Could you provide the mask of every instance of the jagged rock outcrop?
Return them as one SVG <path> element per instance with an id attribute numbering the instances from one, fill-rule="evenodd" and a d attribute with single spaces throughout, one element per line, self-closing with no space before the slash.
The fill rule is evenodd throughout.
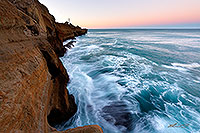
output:
<path id="1" fill-rule="evenodd" d="M 36 0 L 1 0 L 0 3 L 0 132 L 50 132 L 55 129 L 50 126 L 55 126 L 55 125 L 68 120 L 69 118 L 73 116 L 77 109 L 74 98 L 68 91 L 66 87 L 69 80 L 69 77 L 63 65 L 59 59 L 59 57 L 63 56 L 66 50 L 63 46 L 63 41 L 86 33 L 87 29 L 82 29 L 67 23 L 63 24 L 55 22 L 55 18 L 50 14 L 47 8 Z M 91 130 L 96 128 L 100 133 L 99 127 L 91 126 Z"/>

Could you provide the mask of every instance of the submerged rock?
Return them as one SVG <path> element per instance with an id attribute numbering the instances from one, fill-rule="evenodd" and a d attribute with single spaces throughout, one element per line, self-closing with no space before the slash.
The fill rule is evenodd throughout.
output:
<path id="1" fill-rule="evenodd" d="M 113 125 L 114 125 L 123 131 L 131 131 L 133 128 L 134 121 L 138 120 L 138 118 L 133 114 L 132 113 L 128 106 L 125 102 L 121 101 L 115 101 L 117 102 L 113 102 L 106 106 L 102 109 L 102 117 L 108 122 Z"/>

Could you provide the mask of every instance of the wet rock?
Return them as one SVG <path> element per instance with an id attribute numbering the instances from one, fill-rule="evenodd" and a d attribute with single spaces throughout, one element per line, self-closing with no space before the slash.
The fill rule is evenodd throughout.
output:
<path id="1" fill-rule="evenodd" d="M 100 126 L 96 125 L 90 125 L 88 126 L 80 127 L 72 129 L 70 129 L 65 132 L 69 133 L 103 133 L 103 131 Z"/>
<path id="2" fill-rule="evenodd" d="M 76 43 L 76 41 L 71 40 L 73 41 L 71 41 L 64 45 L 64 47 L 66 47 L 70 49 L 75 46 L 74 45 L 73 43 Z"/>
<path id="3" fill-rule="evenodd" d="M 120 127 L 125 127 L 128 131 L 132 130 L 133 126 L 133 124 L 132 126 L 133 122 L 138 118 L 132 117 L 134 116 L 131 112 L 131 111 L 126 103 L 122 101 L 115 101 L 117 102 L 113 102 L 106 106 L 102 109 L 102 116 L 105 120 L 111 124 L 115 125 L 117 127 L 122 128 Z"/>

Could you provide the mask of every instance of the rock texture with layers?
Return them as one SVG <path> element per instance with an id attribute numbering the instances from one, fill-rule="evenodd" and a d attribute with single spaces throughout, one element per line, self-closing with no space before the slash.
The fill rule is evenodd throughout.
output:
<path id="1" fill-rule="evenodd" d="M 74 38 L 77 36 L 83 35 L 87 33 L 87 29 L 82 29 L 67 23 L 59 23 L 55 22 L 55 18 L 49 13 L 48 9 L 37 0 L 1 0 L 0 3 L 0 132 L 50 132 L 55 129 L 51 127 L 66 121 L 74 115 L 77 109 L 73 95 L 70 95 L 66 87 L 69 80 L 69 77 L 63 65 L 59 59 L 59 57 L 63 56 L 66 50 L 63 46 L 63 41 Z M 90 128 L 101 132 L 100 128 L 95 126 L 89 126 Z"/>

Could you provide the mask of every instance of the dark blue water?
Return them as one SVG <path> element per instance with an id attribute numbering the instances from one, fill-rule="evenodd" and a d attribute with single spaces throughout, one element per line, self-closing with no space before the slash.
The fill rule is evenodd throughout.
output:
<path id="1" fill-rule="evenodd" d="M 74 117 L 62 127 L 57 128 L 64 129 L 87 125 L 96 124 L 101 126 L 105 133 L 119 133 L 123 132 L 140 133 L 185 133 L 189 132 L 200 133 L 200 30 L 90 30 L 87 35 L 78 38 L 74 48 L 70 50 L 62 59 L 62 61 L 67 69 L 71 79 L 67 89 L 75 96 L 78 107 L 78 111 Z"/>

